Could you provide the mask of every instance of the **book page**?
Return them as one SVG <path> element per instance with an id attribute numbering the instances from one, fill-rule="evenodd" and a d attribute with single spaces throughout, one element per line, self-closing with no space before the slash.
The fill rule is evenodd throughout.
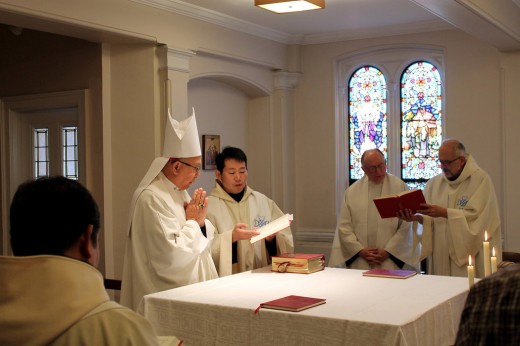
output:
<path id="1" fill-rule="evenodd" d="M 291 222 L 293 219 L 293 214 L 285 214 L 279 218 L 270 222 L 270 223 L 256 230 L 261 233 L 251 238 L 250 243 L 254 243 L 259 240 L 263 239 L 269 236 L 290 226 Z"/>

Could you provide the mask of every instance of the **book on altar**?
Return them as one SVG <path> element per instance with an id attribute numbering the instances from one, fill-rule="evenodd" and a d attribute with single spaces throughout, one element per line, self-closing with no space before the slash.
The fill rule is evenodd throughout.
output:
<path id="1" fill-rule="evenodd" d="M 286 253 L 272 257 L 272 266 L 271 270 L 277 272 L 300 273 L 308 274 L 323 270 L 325 266 L 325 255 L 323 254 L 290 253 Z"/>
<path id="2" fill-rule="evenodd" d="M 261 233 L 252 237 L 250 240 L 251 243 L 254 243 L 259 240 L 263 239 L 288 227 L 289 227 L 293 219 L 293 214 L 286 214 L 257 229 L 256 230 Z"/>
<path id="3" fill-rule="evenodd" d="M 326 303 L 326 299 L 318 298 L 307 297 L 295 295 L 290 295 L 285 297 L 273 300 L 260 304 L 259 308 L 265 308 L 296 312 L 297 312 L 319 305 Z"/>
<path id="4" fill-rule="evenodd" d="M 375 268 L 370 270 L 369 270 L 362 273 L 363 276 L 382 277 L 391 278 L 404 279 L 408 278 L 417 274 L 417 272 L 412 270 L 408 270 L 388 269 Z"/>
<path id="5" fill-rule="evenodd" d="M 410 209 L 414 215 L 420 207 L 420 203 L 426 203 L 426 201 L 422 190 L 418 189 L 418 190 L 405 191 L 401 193 L 396 195 L 384 196 L 377 198 L 373 200 L 379 213 L 382 218 L 388 218 L 397 217 L 398 211 L 406 209 Z"/>

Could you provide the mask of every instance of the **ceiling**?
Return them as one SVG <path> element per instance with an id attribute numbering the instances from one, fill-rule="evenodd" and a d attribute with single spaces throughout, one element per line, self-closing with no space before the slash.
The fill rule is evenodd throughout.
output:
<path id="1" fill-rule="evenodd" d="M 294 44 L 307 45 L 416 33 L 420 33 L 457 28 L 485 42 L 501 51 L 520 51 L 520 0 L 326 0 L 326 9 L 284 14 L 277 14 L 254 6 L 254 0 L 127 0 L 144 6 L 148 6 L 204 21 L 231 29 L 285 44 Z M 92 30 L 91 26 L 79 22 L 64 23 L 60 20 L 49 20 L 45 17 L 28 15 L 0 9 L 0 23 L 58 34 L 65 32 L 70 36 L 98 42 L 108 42 L 131 39 L 150 41 L 153 37 L 135 33 L 131 38 L 116 31 Z"/>
<path id="2" fill-rule="evenodd" d="M 240 31 L 288 44 L 312 44 L 431 31 L 458 28 L 494 45 L 501 50 L 520 50 L 520 0 L 333 0 L 326 0 L 326 9 L 284 14 L 276 14 L 254 6 L 254 0 L 131 0 L 133 1 L 195 18 Z"/>

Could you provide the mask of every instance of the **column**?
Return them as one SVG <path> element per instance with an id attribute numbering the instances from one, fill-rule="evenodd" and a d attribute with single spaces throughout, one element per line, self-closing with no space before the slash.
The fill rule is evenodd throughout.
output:
<path id="1" fill-rule="evenodd" d="M 167 50 L 167 74 L 166 79 L 170 80 L 169 87 L 165 90 L 170 95 L 166 95 L 165 106 L 171 105 L 171 115 L 177 120 L 185 119 L 192 112 L 188 108 L 188 91 L 189 73 L 190 71 L 189 66 L 190 60 L 196 53 L 192 51 L 168 47 Z"/>
<path id="2" fill-rule="evenodd" d="M 295 204 L 294 197 L 295 193 L 294 182 L 294 156 L 295 152 L 294 143 L 294 90 L 301 80 L 303 74 L 295 72 L 277 71 L 274 74 L 274 84 L 275 90 L 272 97 L 271 128 L 272 144 L 271 142 L 272 172 L 272 196 L 279 206 L 285 212 L 294 212 L 295 208 Z"/>

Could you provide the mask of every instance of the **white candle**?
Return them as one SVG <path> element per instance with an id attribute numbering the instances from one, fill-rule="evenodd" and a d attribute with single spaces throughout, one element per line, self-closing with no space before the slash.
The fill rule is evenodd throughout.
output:
<path id="1" fill-rule="evenodd" d="M 469 259 L 469 264 L 467 268 L 468 272 L 469 287 L 473 286 L 474 282 L 474 267 L 472 264 L 472 259 L 470 254 Z"/>
<path id="2" fill-rule="evenodd" d="M 495 273 L 497 270 L 497 259 L 495 253 L 495 249 L 494 246 L 492 250 L 491 265 L 491 273 Z"/>
<path id="3" fill-rule="evenodd" d="M 491 274 L 490 267 L 490 258 L 489 243 L 487 240 L 487 231 L 485 231 L 485 240 L 483 243 L 483 251 L 484 271 L 484 276 L 486 277 Z"/>

